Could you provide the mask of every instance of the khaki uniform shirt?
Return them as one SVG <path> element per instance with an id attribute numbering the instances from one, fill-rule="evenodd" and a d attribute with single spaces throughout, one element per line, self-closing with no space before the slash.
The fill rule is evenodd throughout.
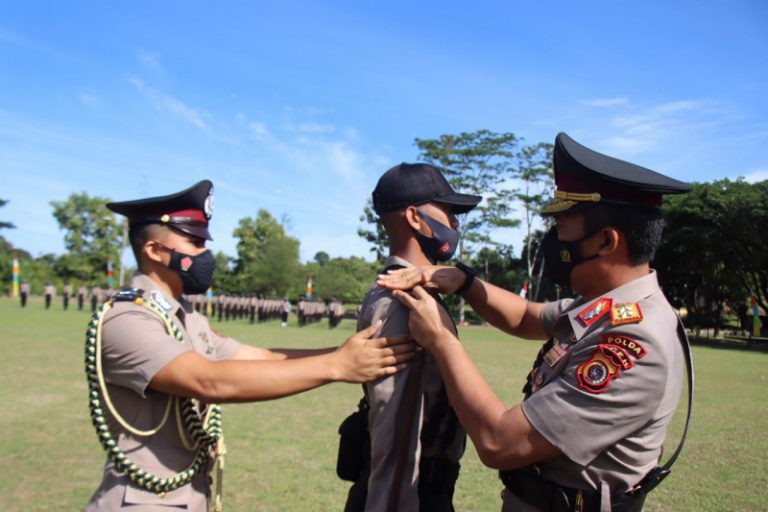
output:
<path id="1" fill-rule="evenodd" d="M 425 418 L 432 414 L 444 386 L 436 361 L 430 354 L 425 352 L 415 408 L 414 421 L 410 428 L 410 448 L 400 483 L 395 484 L 394 477 L 400 448 L 395 441 L 395 436 L 403 417 L 408 415 L 405 410 L 406 384 L 413 369 L 412 363 L 402 372 L 365 385 L 370 408 L 369 423 L 371 442 L 371 471 L 365 510 L 369 512 L 386 511 L 394 484 L 400 486 L 397 510 L 401 512 L 419 512 L 418 484 L 419 480 L 419 463 L 422 456 L 441 456 L 457 462 L 463 454 L 467 435 L 460 426 L 456 429 L 455 438 L 446 444 L 444 453 L 422 453 L 420 435 Z M 358 330 L 368 327 L 380 319 L 385 321 L 376 336 L 387 336 L 408 334 L 409 310 L 391 295 L 391 291 L 374 285 L 364 299 L 358 324 Z M 395 265 L 412 266 L 409 262 L 398 257 L 390 256 L 385 262 L 385 266 Z"/>
<path id="2" fill-rule="evenodd" d="M 51 285 L 46 285 L 44 288 L 44 294 L 47 295 L 53 296 L 56 294 L 56 290 L 55 286 Z"/>
<path id="3" fill-rule="evenodd" d="M 20 292 L 23 293 L 29 294 L 30 292 L 31 287 L 30 287 L 29 283 L 22 283 L 20 286 Z"/>
<path id="4" fill-rule="evenodd" d="M 682 388 L 684 358 L 677 332 L 678 318 L 659 288 L 655 271 L 632 281 L 588 303 L 579 298 L 562 300 L 544 305 L 542 323 L 556 343 L 532 374 L 533 393 L 522 405 L 524 414 L 535 429 L 563 453 L 560 457 L 537 463 L 543 477 L 564 486 L 588 490 L 600 490 L 605 495 L 624 493 L 640 481 L 659 461 L 669 422 L 677 408 Z M 533 510 L 525 505 L 508 510 Z"/>
<path id="5" fill-rule="evenodd" d="M 87 294 L 87 288 L 86 290 L 85 286 L 80 286 L 77 291 L 77 295 L 78 297 L 82 297 L 84 298 Z"/>
<path id="6" fill-rule="evenodd" d="M 63 286 L 63 292 L 62 290 L 63 296 L 71 297 L 72 295 L 72 286 L 68 284 Z"/>
<path id="7" fill-rule="evenodd" d="M 169 395 L 149 389 L 148 385 L 156 374 L 176 357 L 189 351 L 195 351 L 212 360 L 224 360 L 232 358 L 240 347 L 240 342 L 222 336 L 211 329 L 206 318 L 193 310 L 190 304 L 185 301 L 179 302 L 159 291 L 157 285 L 146 275 L 136 272 L 130 286 L 144 290 L 145 299 L 155 301 L 182 331 L 184 343 L 178 341 L 166 332 L 165 326 L 159 315 L 142 306 L 129 302 L 116 302 L 103 321 L 102 358 L 105 378 L 111 398 L 116 408 L 131 426 L 144 430 L 156 427 L 163 416 Z M 115 510 L 123 507 L 142 512 L 180 510 L 205 511 L 208 488 L 208 474 L 200 474 L 191 483 L 161 497 L 133 486 L 127 477 L 115 470 L 112 460 L 107 459 L 103 480 L 86 507 L 86 511 Z M 175 415 L 173 410 L 166 424 L 158 433 L 150 437 L 136 437 L 126 431 L 107 413 L 111 431 L 128 458 L 142 468 L 159 477 L 169 477 L 188 468 L 195 455 L 185 449 L 179 436 Z"/>

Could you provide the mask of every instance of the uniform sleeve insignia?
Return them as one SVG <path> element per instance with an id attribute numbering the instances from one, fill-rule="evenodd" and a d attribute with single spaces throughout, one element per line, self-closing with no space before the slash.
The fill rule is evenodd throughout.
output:
<path id="1" fill-rule="evenodd" d="M 579 313 L 578 317 L 586 327 L 596 322 L 611 310 L 612 303 L 612 299 L 608 298 L 602 298 Z"/>
<path id="2" fill-rule="evenodd" d="M 634 364 L 628 353 L 622 348 L 618 346 L 609 344 L 600 344 L 589 359 L 578 366 L 576 370 L 576 376 L 580 388 L 594 394 L 599 394 L 605 391 L 608 387 L 610 381 L 621 376 L 621 370 L 628 370 L 632 368 Z"/>
<path id="3" fill-rule="evenodd" d="M 611 309 L 611 323 L 613 326 L 640 322 L 644 318 L 639 304 L 633 303 L 615 304 Z"/>
<path id="4" fill-rule="evenodd" d="M 628 353 L 639 359 L 643 358 L 647 354 L 647 350 L 639 342 L 621 334 L 610 333 L 608 334 L 602 334 L 602 340 L 603 344 L 606 344 L 618 346 L 622 348 Z"/>

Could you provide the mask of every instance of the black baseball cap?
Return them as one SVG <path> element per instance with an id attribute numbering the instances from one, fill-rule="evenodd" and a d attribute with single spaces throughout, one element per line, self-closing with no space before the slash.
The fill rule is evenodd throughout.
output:
<path id="1" fill-rule="evenodd" d="M 374 209 L 378 215 L 407 207 L 433 202 L 449 206 L 453 213 L 460 214 L 469 212 L 482 200 L 482 196 L 458 193 L 453 189 L 439 169 L 431 165 L 422 163 L 401 163 L 386 171 L 380 178 L 372 194 Z"/>
<path id="2" fill-rule="evenodd" d="M 664 195 L 685 193 L 691 190 L 691 185 L 635 164 L 602 154 L 580 144 L 564 133 L 560 133 L 556 136 L 553 154 L 553 168 L 556 187 L 554 200 L 543 208 L 542 214 L 546 216 L 576 211 L 598 203 L 610 203 L 629 206 L 641 206 L 660 207 Z"/>
<path id="3" fill-rule="evenodd" d="M 184 190 L 173 194 L 136 200 L 107 203 L 107 208 L 117 213 L 127 217 L 131 226 L 151 224 L 163 224 L 171 226 L 183 232 L 202 239 L 213 240 L 208 230 L 208 224 L 212 215 L 213 203 L 213 183 L 208 180 L 204 180 Z"/>

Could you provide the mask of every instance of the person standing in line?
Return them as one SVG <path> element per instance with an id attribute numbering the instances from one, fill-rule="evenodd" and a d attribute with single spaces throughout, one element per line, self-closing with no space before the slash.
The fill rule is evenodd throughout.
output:
<path id="1" fill-rule="evenodd" d="M 68 310 L 69 301 L 72 295 L 72 287 L 69 281 L 65 281 L 64 285 L 62 289 L 63 305 L 63 310 L 66 311 Z"/>
<path id="2" fill-rule="evenodd" d="M 81 282 L 77 290 L 77 294 L 78 310 L 81 311 L 83 310 L 84 304 L 86 298 L 87 292 L 85 285 Z"/>
<path id="3" fill-rule="evenodd" d="M 28 280 L 24 279 L 20 286 L 20 297 L 21 307 L 25 309 L 27 302 L 30 292 L 30 286 Z"/>
<path id="4" fill-rule="evenodd" d="M 56 293 L 56 289 L 52 282 L 48 281 L 44 289 L 45 301 L 45 309 L 50 309 L 51 304 L 54 297 Z"/>

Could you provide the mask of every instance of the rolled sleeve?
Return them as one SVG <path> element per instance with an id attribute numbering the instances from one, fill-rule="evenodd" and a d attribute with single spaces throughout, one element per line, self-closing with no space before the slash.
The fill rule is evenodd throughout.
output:
<path id="1" fill-rule="evenodd" d="M 157 373 L 180 354 L 193 350 L 189 344 L 183 344 L 168 334 L 162 321 L 155 313 L 134 307 L 118 312 L 104 320 L 102 331 L 102 363 L 106 382 L 130 389 L 144 398 L 147 387 Z"/>

